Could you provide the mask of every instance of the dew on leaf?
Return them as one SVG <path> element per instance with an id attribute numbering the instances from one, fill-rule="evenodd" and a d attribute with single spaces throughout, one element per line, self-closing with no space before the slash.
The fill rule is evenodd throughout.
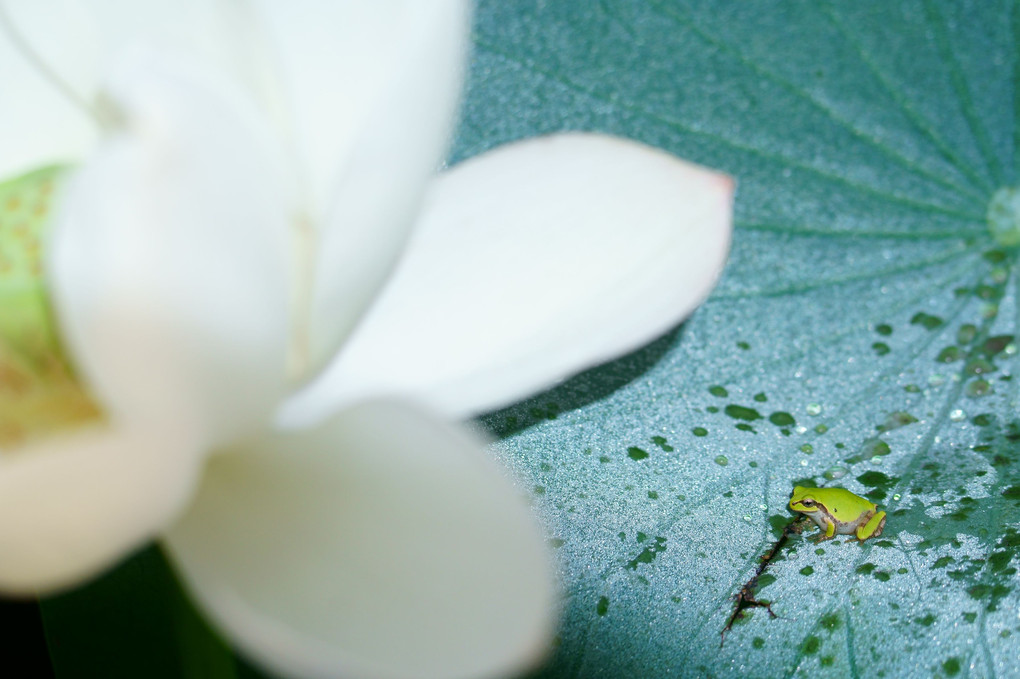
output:
<path id="1" fill-rule="evenodd" d="M 654 542 L 645 548 L 633 559 L 626 564 L 626 568 L 632 570 L 636 570 L 640 564 L 648 564 L 653 562 L 661 552 L 665 551 L 667 542 L 667 538 L 659 536 L 655 538 Z M 639 536 L 643 534 L 639 533 Z"/>
<path id="2" fill-rule="evenodd" d="M 930 331 L 938 328 L 943 324 L 943 320 L 939 317 L 922 312 L 917 312 L 911 319 L 910 323 L 914 325 L 919 325 Z"/>
<path id="3" fill-rule="evenodd" d="M 724 413 L 734 419 L 738 419 L 748 421 L 754 421 L 762 418 L 762 415 L 755 409 L 735 404 L 725 406 Z"/>
<path id="4" fill-rule="evenodd" d="M 1004 262 L 1008 259 L 1008 254 L 1004 251 L 1000 249 L 995 249 L 984 252 L 981 256 L 990 263 L 997 264 Z"/>
<path id="5" fill-rule="evenodd" d="M 757 402 L 767 402 L 767 398 L 766 394 L 762 392 L 754 395 L 753 400 Z"/>
<path id="6" fill-rule="evenodd" d="M 987 561 L 988 567 L 991 571 L 1005 571 L 1013 557 L 1012 553 L 1007 551 L 1000 551 L 994 553 L 989 556 Z"/>
<path id="7" fill-rule="evenodd" d="M 971 376 L 986 374 L 994 372 L 997 370 L 996 366 L 983 358 L 977 357 L 969 360 L 964 368 L 964 374 Z"/>
<path id="8" fill-rule="evenodd" d="M 974 293 L 978 298 L 988 300 L 996 300 L 1002 298 L 1003 293 L 1000 287 L 983 284 L 978 286 L 974 289 Z"/>
<path id="9" fill-rule="evenodd" d="M 837 480 L 845 476 L 850 471 L 845 467 L 837 465 L 826 470 L 823 474 L 824 477 L 829 480 Z"/>
<path id="10" fill-rule="evenodd" d="M 808 443 L 804 443 L 799 449 L 802 453 L 809 454 L 813 454 L 814 450 L 813 446 Z"/>
<path id="11" fill-rule="evenodd" d="M 869 460 L 879 456 L 884 456 L 890 454 L 891 450 L 889 444 L 875 436 L 864 441 L 858 453 L 846 460 L 849 464 L 854 464 L 858 462 Z"/>
<path id="12" fill-rule="evenodd" d="M 728 396 L 728 391 L 723 387 L 719 385 L 710 386 L 708 390 L 711 395 L 718 397 L 724 397 Z"/>
<path id="13" fill-rule="evenodd" d="M 880 324 L 875 327 L 875 331 L 880 335 L 884 336 L 888 336 L 892 334 L 893 330 L 891 326 L 887 324 Z"/>
<path id="14" fill-rule="evenodd" d="M 976 379 L 967 384 L 965 391 L 966 395 L 973 398 L 980 397 L 988 394 L 993 390 L 990 384 L 987 380 L 981 379 Z"/>
<path id="15" fill-rule="evenodd" d="M 966 419 L 966 414 L 963 410 L 959 409 L 953 409 L 949 415 L 949 419 L 954 422 L 958 422 L 962 421 Z"/>
<path id="16" fill-rule="evenodd" d="M 811 576 L 814 572 L 814 568 L 811 566 L 805 566 L 804 568 L 800 569 L 799 574 L 806 576 Z"/>
<path id="17" fill-rule="evenodd" d="M 667 439 L 661 436 L 654 436 L 650 438 L 652 442 L 665 452 L 672 452 L 676 449 L 667 443 Z"/>
<path id="18" fill-rule="evenodd" d="M 770 414 L 768 418 L 772 424 L 783 427 L 796 425 L 796 421 L 790 413 L 782 411 L 777 411 Z"/>
<path id="19" fill-rule="evenodd" d="M 872 470 L 859 475 L 856 479 L 864 485 L 870 487 L 888 487 L 894 484 L 898 479 L 890 477 L 879 471 Z"/>
<path id="20" fill-rule="evenodd" d="M 965 324 L 960 326 L 957 332 L 957 340 L 958 344 L 965 345 L 971 343 L 977 334 L 977 327 L 972 324 Z"/>
<path id="21" fill-rule="evenodd" d="M 935 360 L 941 363 L 950 363 L 963 359 L 965 354 L 963 350 L 956 346 L 947 346 L 940 351 Z"/>
<path id="22" fill-rule="evenodd" d="M 878 356 L 884 356 L 890 353 L 891 349 L 886 343 L 882 342 L 876 342 L 871 345 L 873 349 Z"/>
<path id="23" fill-rule="evenodd" d="M 605 596 L 603 596 L 598 600 L 596 608 L 596 612 L 599 617 L 603 617 L 607 614 L 609 607 L 609 599 Z"/>
<path id="24" fill-rule="evenodd" d="M 879 431 L 884 432 L 892 431 L 907 425 L 917 422 L 917 418 L 906 412 L 902 411 L 896 411 L 887 415 L 883 423 L 876 427 Z"/>
<path id="25" fill-rule="evenodd" d="M 721 466 L 727 466 L 729 462 L 727 457 L 723 455 L 718 455 L 714 460 L 715 463 Z"/>
<path id="26" fill-rule="evenodd" d="M 695 436 L 702 437 L 707 436 L 708 432 L 707 428 L 701 427 L 693 427 L 692 432 Z"/>
<path id="27" fill-rule="evenodd" d="M 828 426 L 824 424 L 819 424 L 814 427 L 814 431 L 818 434 L 825 434 L 828 430 Z"/>
<path id="28" fill-rule="evenodd" d="M 975 415 L 971 422 L 976 425 L 980 427 L 985 427 L 992 423 L 992 422 L 996 421 L 996 416 L 990 413 L 982 413 L 979 415 Z"/>
<path id="29" fill-rule="evenodd" d="M 1002 352 L 1014 341 L 1014 335 L 1000 335 L 991 337 L 982 344 L 980 349 L 981 353 L 990 358 L 991 358 Z"/>
<path id="30" fill-rule="evenodd" d="M 634 460 L 641 460 L 645 459 L 649 457 L 649 453 L 646 451 L 638 447 L 629 447 L 627 451 L 628 457 Z"/>

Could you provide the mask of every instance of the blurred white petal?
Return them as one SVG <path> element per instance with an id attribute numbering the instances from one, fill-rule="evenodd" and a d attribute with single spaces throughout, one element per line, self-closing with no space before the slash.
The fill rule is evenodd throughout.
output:
<path id="1" fill-rule="evenodd" d="M 0 589 L 7 593 L 37 594 L 72 585 L 103 570 L 132 549 L 155 536 L 171 521 L 191 494 L 199 467 L 197 442 L 184 422 L 172 421 L 172 425 L 145 427 L 99 427 L 33 444 L 21 449 L 1 451 L 0 461 Z"/>
<path id="2" fill-rule="evenodd" d="M 477 442 L 460 431 L 402 405 L 373 402 L 344 412 L 316 430 L 277 437 L 213 457 L 191 509 L 167 534 L 168 549 L 194 595 L 231 640 L 255 658 L 287 676 L 479 677 L 517 670 L 537 659 L 550 630 L 552 605 L 551 576 L 542 542 L 525 504 Z"/>
<path id="3" fill-rule="evenodd" d="M 90 70 L 88 64 L 93 42 L 90 38 L 86 15 L 75 0 L 19 0 L 0 4 L 0 146 L 0 180 L 53 164 L 79 161 L 97 140 L 98 127 L 85 108 L 63 92 L 39 68 L 37 60 L 42 60 L 51 66 L 51 75 L 59 74 L 69 82 L 80 82 Z M 80 90 L 72 88 L 73 97 L 80 97 Z"/>
<path id="4" fill-rule="evenodd" d="M 592 135 L 572 134 L 531 140 L 510 145 L 468 161 L 441 176 L 430 191 L 424 211 L 397 271 L 339 356 L 316 382 L 284 404 L 279 421 L 286 426 L 303 426 L 357 400 L 394 394 L 418 399 L 453 416 L 464 417 L 517 401 L 571 374 L 641 346 L 680 322 L 708 295 L 722 268 L 731 238 L 732 179 L 633 142 Z"/>
<path id="5" fill-rule="evenodd" d="M 108 135 L 71 181 L 56 220 L 49 249 L 48 270 L 59 320 L 77 365 L 98 396 L 113 414 L 130 419 L 141 413 L 157 413 L 166 390 L 190 392 L 212 438 L 218 441 L 262 426 L 283 388 L 287 334 L 289 228 L 279 179 L 273 174 L 280 162 L 264 124 L 229 85 L 176 67 L 149 54 L 123 63 L 107 89 L 124 120 L 121 128 Z M 169 373 L 159 363 L 172 361 L 179 370 Z"/>
<path id="6" fill-rule="evenodd" d="M 282 60 L 283 84 L 292 109 L 295 137 L 301 165 L 306 171 L 310 224 L 320 238 L 311 257 L 310 344 L 305 361 L 307 370 L 319 369 L 331 357 L 386 278 L 403 247 L 418 210 L 425 185 L 443 157 L 460 90 L 468 29 L 467 3 L 462 0 L 405 0 L 353 3 L 262 0 L 268 30 Z"/>

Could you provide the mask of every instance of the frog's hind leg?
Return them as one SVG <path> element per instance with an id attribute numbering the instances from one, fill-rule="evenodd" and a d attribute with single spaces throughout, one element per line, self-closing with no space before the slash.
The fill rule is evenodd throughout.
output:
<path id="1" fill-rule="evenodd" d="M 877 537 L 882 534 L 886 520 L 886 511 L 880 511 L 873 515 L 868 522 L 857 529 L 856 534 L 858 540 L 862 541 L 872 537 Z"/>

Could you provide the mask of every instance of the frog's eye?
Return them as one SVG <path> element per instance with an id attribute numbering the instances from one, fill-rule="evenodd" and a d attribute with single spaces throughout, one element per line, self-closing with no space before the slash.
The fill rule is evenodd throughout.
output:
<path id="1" fill-rule="evenodd" d="M 810 507 L 815 505 L 815 501 L 809 498 L 806 498 L 801 501 L 801 504 L 805 506 Z"/>

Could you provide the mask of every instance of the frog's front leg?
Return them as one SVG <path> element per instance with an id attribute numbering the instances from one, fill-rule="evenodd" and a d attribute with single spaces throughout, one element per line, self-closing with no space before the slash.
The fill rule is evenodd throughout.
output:
<path id="1" fill-rule="evenodd" d="M 881 535 L 886 521 L 886 511 L 880 511 L 875 514 L 864 524 L 858 527 L 856 531 L 856 536 L 860 542 L 872 537 L 877 537 Z"/>
<path id="2" fill-rule="evenodd" d="M 819 533 L 815 540 L 817 544 L 823 541 L 832 539 L 834 536 L 836 527 L 834 523 L 830 521 L 825 521 L 825 527 L 824 531 Z"/>

